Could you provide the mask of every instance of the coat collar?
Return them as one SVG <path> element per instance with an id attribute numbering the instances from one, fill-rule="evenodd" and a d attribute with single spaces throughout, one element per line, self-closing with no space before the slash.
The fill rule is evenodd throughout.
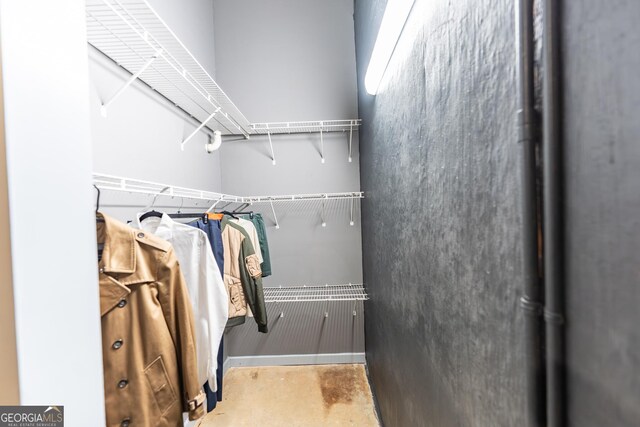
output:
<path id="1" fill-rule="evenodd" d="M 162 239 L 170 241 L 173 237 L 173 233 L 176 223 L 170 216 L 165 213 L 164 212 L 160 218 L 156 217 L 150 217 L 141 222 L 140 217 L 144 214 L 139 212 L 136 216 L 136 227 L 151 233 Z"/>
<path id="2" fill-rule="evenodd" d="M 224 214 L 220 221 L 221 229 L 222 230 L 224 230 L 229 223 L 230 223 L 229 216 Z"/>
<path id="3" fill-rule="evenodd" d="M 98 236 L 99 242 L 104 235 L 104 246 L 100 266 L 104 272 L 110 273 L 129 274 L 134 273 L 136 269 L 135 238 L 135 230 L 128 226 L 102 213 L 98 213 L 98 217 L 104 218 L 103 230 L 100 229 L 101 224 L 97 224 Z"/>
<path id="4" fill-rule="evenodd" d="M 98 217 L 104 219 L 104 223 L 97 223 L 98 241 L 104 243 L 102 257 L 99 263 L 99 273 L 101 314 L 102 316 L 132 292 L 127 285 L 152 282 L 156 280 L 155 269 L 141 262 L 140 258 L 141 250 L 139 243 L 144 238 L 144 234 L 102 213 L 98 213 Z"/>

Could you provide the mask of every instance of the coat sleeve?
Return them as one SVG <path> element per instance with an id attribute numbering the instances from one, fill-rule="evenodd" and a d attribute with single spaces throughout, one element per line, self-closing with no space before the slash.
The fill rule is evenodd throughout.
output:
<path id="1" fill-rule="evenodd" d="M 261 249 L 259 236 L 257 230 L 255 226 L 251 221 L 247 221 L 247 226 L 248 228 L 247 233 L 250 233 L 251 240 L 254 248 L 254 252 L 258 258 L 260 263 L 262 264 L 263 260 Z"/>
<path id="2" fill-rule="evenodd" d="M 182 400 L 183 412 L 188 412 L 190 421 L 204 416 L 204 394 L 202 390 L 202 384 L 199 384 L 198 375 L 193 315 L 186 285 L 173 249 L 170 249 L 166 254 L 158 269 L 159 299 L 166 322 L 174 343 L 179 366 L 178 369 L 181 375 L 182 387 Z"/>
<path id="3" fill-rule="evenodd" d="M 258 327 L 259 332 L 268 333 L 267 317 L 262 280 L 262 273 L 259 260 L 249 238 L 245 233 L 240 252 L 239 258 L 241 280 L 246 300 L 253 314 Z"/>

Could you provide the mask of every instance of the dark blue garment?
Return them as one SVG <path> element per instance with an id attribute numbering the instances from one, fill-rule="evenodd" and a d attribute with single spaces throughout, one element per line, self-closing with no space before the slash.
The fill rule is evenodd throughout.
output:
<path id="1" fill-rule="evenodd" d="M 224 251 L 222 239 L 221 226 L 220 221 L 216 220 L 209 220 L 205 224 L 203 220 L 199 220 L 188 224 L 189 225 L 201 229 L 207 234 L 217 264 L 224 281 Z M 216 372 L 217 384 L 217 392 L 213 392 L 209 386 L 208 382 L 204 384 L 204 389 L 207 399 L 207 412 L 211 412 L 215 408 L 218 401 L 222 401 L 222 388 L 223 366 L 223 338 L 220 343 L 217 359 L 217 368 Z"/>
<path id="2" fill-rule="evenodd" d="M 219 220 L 209 220 L 205 224 L 203 220 L 198 220 L 187 224 L 200 229 L 207 233 L 217 264 L 224 279 L 224 252 L 221 229 L 221 224 Z"/>

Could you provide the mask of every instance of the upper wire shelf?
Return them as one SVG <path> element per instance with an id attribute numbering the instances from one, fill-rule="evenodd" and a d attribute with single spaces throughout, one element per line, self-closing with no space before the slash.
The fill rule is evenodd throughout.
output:
<path id="1" fill-rule="evenodd" d="M 241 134 L 248 138 L 250 131 L 249 122 L 210 75 L 153 9 L 146 0 L 86 0 L 87 30 L 88 42 L 132 74 L 131 78 L 112 98 L 103 105 L 103 113 L 106 113 L 106 107 L 129 85 L 138 78 L 182 109 L 201 123 L 196 132 L 206 126 L 212 131 L 212 126 L 206 124 L 215 119 L 223 134 Z"/>
<path id="2" fill-rule="evenodd" d="M 204 127 L 210 132 L 220 130 L 223 135 L 241 135 L 248 139 L 252 135 L 292 134 L 297 133 L 350 132 L 357 131 L 361 119 L 262 123 L 250 123 L 238 108 L 146 0 L 86 0 L 87 35 L 89 43 L 131 74 L 130 78 L 102 106 L 102 114 L 106 116 L 108 108 L 135 80 L 139 79 L 199 122 L 199 126 L 181 143 L 182 148 Z"/>

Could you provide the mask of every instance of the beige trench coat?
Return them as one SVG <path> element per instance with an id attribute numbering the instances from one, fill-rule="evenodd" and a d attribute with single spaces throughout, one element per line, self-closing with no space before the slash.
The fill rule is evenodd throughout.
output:
<path id="1" fill-rule="evenodd" d="M 106 221 L 97 223 L 98 243 L 105 243 L 99 266 L 100 305 L 101 309 L 106 423 L 107 427 L 173 427 L 182 426 L 182 412 L 189 412 L 189 419 L 197 419 L 204 414 L 202 386 L 198 378 L 192 310 L 185 283 L 171 245 L 148 233 L 135 229 L 99 213 Z"/>

